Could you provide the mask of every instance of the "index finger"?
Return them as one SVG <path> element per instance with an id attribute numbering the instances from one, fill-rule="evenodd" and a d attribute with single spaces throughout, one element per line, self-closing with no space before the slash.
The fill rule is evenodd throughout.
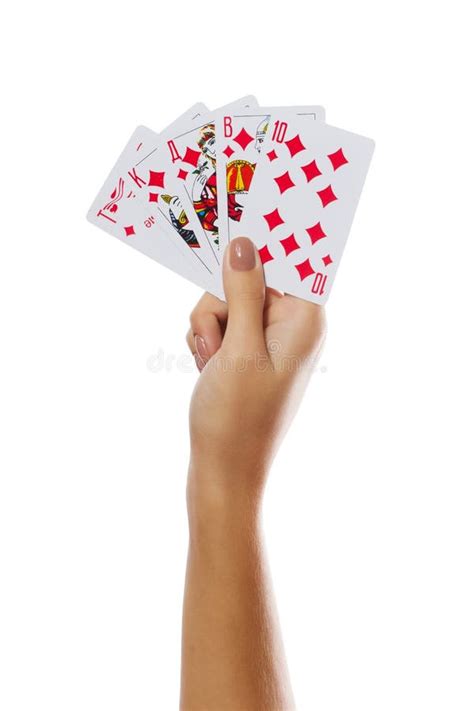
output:
<path id="1" fill-rule="evenodd" d="M 201 298 L 192 312 L 190 318 L 191 328 L 194 336 L 198 336 L 204 341 L 206 353 L 200 355 L 205 362 L 214 355 L 221 346 L 227 322 L 228 311 L 227 304 L 209 293 L 205 293 Z"/>

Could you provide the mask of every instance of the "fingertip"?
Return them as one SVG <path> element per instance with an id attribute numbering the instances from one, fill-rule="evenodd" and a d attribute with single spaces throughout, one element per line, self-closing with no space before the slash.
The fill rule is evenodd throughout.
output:
<path id="1" fill-rule="evenodd" d="M 199 318 L 195 319 L 192 328 L 194 336 L 194 345 L 196 350 L 200 355 L 201 359 L 206 362 L 218 351 L 221 346 L 223 337 L 220 323 L 217 317 L 213 314 L 208 313 L 206 314 L 201 314 Z"/>
<path id="2" fill-rule="evenodd" d="M 205 338 L 198 334 L 195 334 L 194 339 L 195 350 L 203 361 L 207 360 L 209 356 Z"/>
<path id="3" fill-rule="evenodd" d="M 239 236 L 232 239 L 226 249 L 224 264 L 226 268 L 232 271 L 250 271 L 257 267 L 261 266 L 261 263 L 257 248 L 252 240 L 245 236 Z"/>
<path id="4" fill-rule="evenodd" d="M 270 287 L 266 287 L 265 294 L 265 306 L 267 307 L 283 298 L 284 294 L 276 289 Z"/>

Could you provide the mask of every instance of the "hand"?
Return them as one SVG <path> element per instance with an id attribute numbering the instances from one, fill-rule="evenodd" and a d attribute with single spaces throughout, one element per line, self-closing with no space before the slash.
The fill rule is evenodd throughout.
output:
<path id="1" fill-rule="evenodd" d="M 190 412 L 191 464 L 188 488 L 195 495 L 227 500 L 258 503 L 270 464 L 297 408 L 323 343 L 325 332 L 324 308 L 309 302 L 265 288 L 263 271 L 257 250 L 249 239 L 242 237 L 233 240 L 226 251 L 223 262 L 224 286 L 227 304 L 208 294 L 204 295 L 191 314 L 191 328 L 186 338 L 201 374 L 194 390 Z"/>
<path id="2" fill-rule="evenodd" d="M 265 555 L 259 515 L 263 488 L 271 461 L 292 418 L 312 370 L 324 338 L 324 310 L 314 304 L 265 288 L 262 266 L 253 243 L 244 237 L 231 241 L 223 260 L 224 288 L 228 304 L 206 294 L 191 314 L 191 327 L 187 339 L 201 373 L 192 398 L 190 415 L 191 459 L 188 481 L 189 547 L 184 600 L 183 625 L 181 707 L 183 711 L 251 709 L 288 711 L 295 709 Z"/>

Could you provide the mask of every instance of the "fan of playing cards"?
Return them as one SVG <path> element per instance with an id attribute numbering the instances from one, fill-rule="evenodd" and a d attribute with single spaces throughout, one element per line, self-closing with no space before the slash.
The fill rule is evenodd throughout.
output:
<path id="1" fill-rule="evenodd" d="M 252 95 L 210 112 L 203 104 L 196 104 L 159 134 L 141 125 L 135 130 L 89 211 L 88 220 L 206 290 L 223 299 L 221 263 L 226 245 L 234 237 L 243 235 L 251 238 L 259 251 L 267 286 L 321 304 L 327 301 L 350 229 L 374 148 L 373 140 L 325 124 L 325 110 L 319 106 L 285 107 L 260 107 Z"/>

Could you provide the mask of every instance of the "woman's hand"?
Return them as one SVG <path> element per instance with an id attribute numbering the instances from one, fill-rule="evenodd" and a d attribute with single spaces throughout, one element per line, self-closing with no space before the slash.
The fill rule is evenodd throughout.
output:
<path id="1" fill-rule="evenodd" d="M 191 465 L 188 491 L 196 496 L 221 500 L 231 497 L 234 507 L 238 501 L 255 503 L 259 501 L 268 469 L 280 442 L 293 416 L 315 364 L 324 339 L 325 321 L 323 308 L 306 301 L 265 288 L 262 266 L 256 249 L 249 239 L 242 237 L 232 240 L 224 256 L 223 273 L 227 304 L 208 294 L 204 295 L 191 314 L 191 328 L 186 338 L 201 373 L 192 398 L 190 414 L 191 448 Z"/>
<path id="2" fill-rule="evenodd" d="M 188 343 L 201 373 L 193 395 L 190 414 L 191 442 L 191 461 L 188 482 L 188 505 L 190 533 L 183 616 L 181 711 L 292 711 L 295 707 L 276 612 L 260 526 L 260 501 L 268 469 L 279 443 L 291 420 L 314 365 L 324 338 L 324 311 L 318 306 L 265 288 L 262 267 L 253 243 L 244 237 L 232 241 L 224 256 L 223 273 L 227 305 L 210 295 L 205 295 L 192 313 Z"/>

